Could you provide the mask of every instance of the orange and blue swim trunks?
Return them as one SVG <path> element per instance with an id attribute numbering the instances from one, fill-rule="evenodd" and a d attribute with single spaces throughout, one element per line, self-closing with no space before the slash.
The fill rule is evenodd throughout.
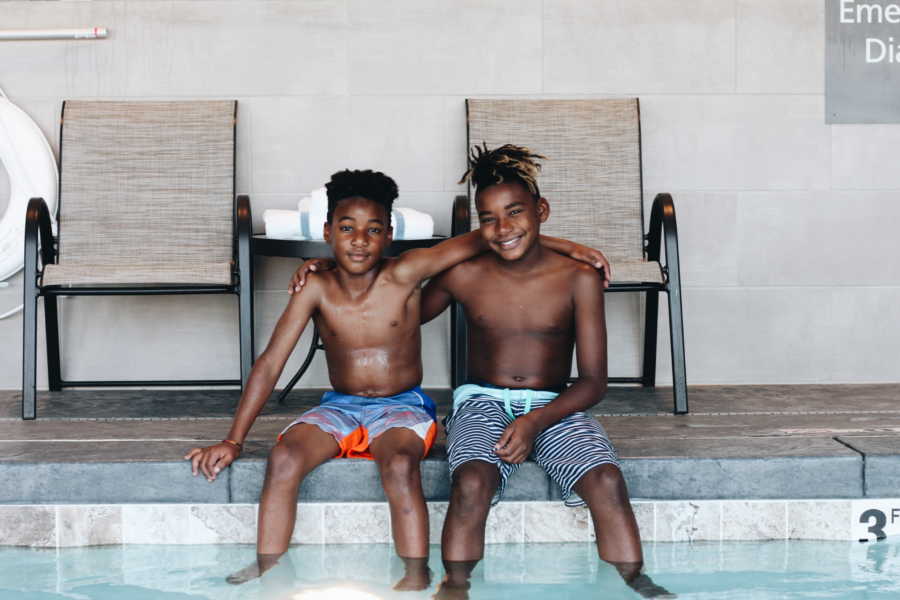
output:
<path id="1" fill-rule="evenodd" d="M 281 432 L 279 439 L 293 426 L 302 423 L 313 424 L 334 437 L 340 447 L 337 457 L 373 459 L 369 450 L 370 442 L 391 428 L 399 427 L 413 430 L 423 441 L 423 457 L 429 452 L 436 436 L 436 408 L 432 399 L 417 386 L 407 391 L 390 397 L 368 397 L 348 395 L 332 391 L 326 392 L 321 399 L 320 405 L 304 413 Z"/>

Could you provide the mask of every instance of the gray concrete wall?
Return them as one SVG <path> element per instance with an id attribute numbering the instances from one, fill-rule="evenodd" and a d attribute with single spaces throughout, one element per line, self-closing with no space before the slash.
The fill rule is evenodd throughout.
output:
<path id="1" fill-rule="evenodd" d="M 257 227 L 264 208 L 287 208 L 341 167 L 369 167 L 384 170 L 398 179 L 403 204 L 426 209 L 437 217 L 439 231 L 448 232 L 450 207 L 465 160 L 465 97 L 585 97 L 634 94 L 642 100 L 645 199 L 666 190 L 675 196 L 681 240 L 689 381 L 693 383 L 856 382 L 898 381 L 896 358 L 900 353 L 900 242 L 892 229 L 900 217 L 900 170 L 895 168 L 900 126 L 825 126 L 823 73 L 824 17 L 822 0 L 588 1 L 494 1 L 404 0 L 389 2 L 343 1 L 97 0 L 90 1 L 0 2 L 0 28 L 110 27 L 108 41 L 0 43 L 0 86 L 39 122 L 55 147 L 60 101 L 67 98 L 238 98 L 238 191 L 251 194 Z M 237 373 L 236 302 L 231 298 L 67 299 L 62 308 L 65 377 L 225 377 Z M 609 298 L 611 374 L 637 373 L 641 329 L 638 298 L 619 295 Z M 258 352 L 287 298 L 284 288 L 294 262 L 268 258 L 257 263 Z M 447 319 L 428 325 L 424 333 L 425 385 L 448 384 Z M 21 316 L 0 322 L 0 388 L 20 386 Z M 667 334 L 660 339 L 659 383 L 670 382 Z M 0 309 L 20 300 L 21 276 L 0 292 Z M 324 363 L 319 360 L 302 385 L 327 385 Z"/>

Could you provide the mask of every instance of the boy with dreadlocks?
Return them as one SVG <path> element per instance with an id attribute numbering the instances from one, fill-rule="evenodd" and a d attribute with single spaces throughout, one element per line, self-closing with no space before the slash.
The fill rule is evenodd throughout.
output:
<path id="1" fill-rule="evenodd" d="M 451 596 L 467 588 L 470 571 L 483 555 L 486 519 L 491 505 L 499 500 L 509 478 L 530 455 L 560 487 L 567 506 L 587 505 L 592 515 L 600 558 L 615 565 L 626 582 L 645 597 L 668 594 L 641 573 L 642 555 L 639 534 L 615 451 L 600 423 L 584 412 L 598 402 L 607 390 L 607 359 L 603 279 L 594 268 L 546 249 L 539 241 L 540 225 L 548 219 L 551 209 L 536 185 L 542 156 L 523 147 L 505 145 L 493 150 L 475 147 L 461 182 L 470 181 L 476 189 L 475 199 L 481 236 L 492 251 L 451 268 L 430 282 L 423 293 L 422 310 L 423 323 L 435 317 L 455 299 L 464 306 L 468 322 L 468 370 L 471 380 L 454 391 L 454 408 L 447 422 L 449 464 L 452 477 L 451 497 L 442 535 L 442 549 L 446 572 L 441 595 Z M 567 388 L 574 345 L 579 378 Z"/>
<path id="2" fill-rule="evenodd" d="M 418 465 L 433 443 L 436 428 L 434 403 L 420 389 L 422 374 L 420 343 L 420 284 L 424 280 L 487 249 L 487 245 L 478 232 L 457 236 L 431 248 L 412 250 L 395 259 L 382 258 L 383 251 L 392 241 L 391 208 L 398 191 L 395 182 L 381 172 L 345 170 L 334 174 L 326 186 L 329 206 L 323 236 L 333 251 L 337 268 L 310 280 L 303 294 L 294 294 L 278 322 L 267 347 L 255 363 L 226 439 L 214 446 L 192 449 L 187 456 L 195 476 L 200 472 L 211 481 L 238 457 L 250 428 L 268 398 L 290 354 L 309 320 L 314 318 L 324 342 L 330 381 L 335 391 L 325 393 L 319 406 L 305 413 L 283 430 L 270 454 L 259 507 L 257 562 L 229 578 L 232 583 L 242 583 L 274 566 L 287 549 L 295 523 L 297 490 L 303 478 L 319 465 L 334 457 L 372 458 L 376 462 L 390 509 L 394 543 L 407 568 L 406 576 L 396 586 L 401 589 L 422 589 L 428 585 L 428 521 Z M 563 248 L 585 250 L 570 243 Z"/>

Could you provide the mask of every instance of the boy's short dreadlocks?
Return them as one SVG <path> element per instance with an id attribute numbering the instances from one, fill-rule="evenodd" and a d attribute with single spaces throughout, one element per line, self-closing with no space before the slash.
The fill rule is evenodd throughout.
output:
<path id="1" fill-rule="evenodd" d="M 374 172 L 370 170 L 343 170 L 333 174 L 329 182 L 325 185 L 328 199 L 327 222 L 331 222 L 333 211 L 340 200 L 350 197 L 358 196 L 368 199 L 385 207 L 386 212 L 390 217 L 393 201 L 398 197 L 398 188 L 393 179 L 381 172 Z"/>
<path id="2" fill-rule="evenodd" d="M 491 151 L 483 141 L 482 146 L 475 146 L 471 149 L 468 161 L 468 169 L 463 175 L 459 183 L 470 181 L 479 191 L 489 186 L 506 182 L 517 181 L 523 184 L 536 199 L 540 198 L 540 193 L 536 180 L 542 168 L 536 159 L 546 159 L 546 157 L 533 152 L 527 147 L 506 144 Z"/>

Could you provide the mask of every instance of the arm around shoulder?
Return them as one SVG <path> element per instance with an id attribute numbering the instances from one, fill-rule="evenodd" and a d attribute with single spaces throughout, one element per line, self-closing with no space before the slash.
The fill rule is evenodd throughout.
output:
<path id="1" fill-rule="evenodd" d="M 602 270 L 603 274 L 603 284 L 604 288 L 609 287 L 612 279 L 612 272 L 611 267 L 606 257 L 601 251 L 561 238 L 556 238 L 542 234 L 540 238 L 542 245 L 551 250 Z"/>
<path id="2" fill-rule="evenodd" d="M 456 269 L 452 268 L 444 272 L 439 274 L 431 279 L 422 291 L 421 302 L 421 314 L 420 319 L 423 324 L 431 321 L 443 312 L 453 302 L 453 296 L 449 290 L 447 284 Z"/>
<path id="3" fill-rule="evenodd" d="M 474 257 L 488 249 L 479 231 L 474 231 L 455 236 L 432 247 L 415 249 L 403 253 L 397 260 L 394 267 L 394 276 L 397 280 L 407 283 L 416 284 L 462 262 Z"/>

